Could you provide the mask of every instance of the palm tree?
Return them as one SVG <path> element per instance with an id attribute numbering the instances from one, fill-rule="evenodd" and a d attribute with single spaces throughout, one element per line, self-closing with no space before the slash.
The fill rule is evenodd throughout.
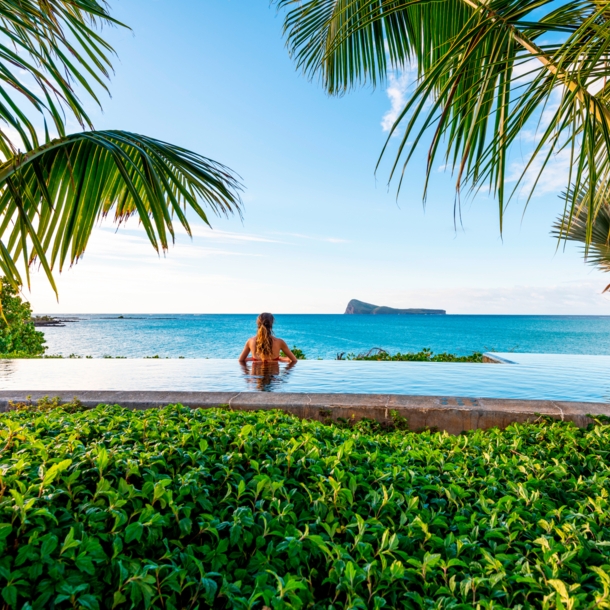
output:
<path id="1" fill-rule="evenodd" d="M 36 261 L 41 265 L 54 289 L 53 268 L 75 263 L 82 256 L 94 226 L 103 217 L 112 216 L 118 224 L 132 216 L 139 218 L 153 247 L 158 251 L 167 249 L 173 239 L 175 218 L 191 234 L 186 215 L 188 208 L 209 225 L 204 206 L 216 214 L 240 211 L 239 182 L 231 170 L 194 152 L 145 136 L 118 130 L 95 131 L 77 91 L 100 103 L 96 90 L 106 91 L 113 49 L 99 34 L 101 26 L 126 27 L 111 17 L 103 0 L 0 0 L 0 138 L 0 245 L 0 269 L 14 286 L 23 283 L 18 266 L 23 267 L 29 285 L 29 266 Z M 66 134 L 66 124 L 69 117 L 78 120 L 83 132 Z"/>
<path id="2" fill-rule="evenodd" d="M 425 196 L 430 173 L 441 162 L 454 170 L 458 195 L 464 186 L 469 194 L 486 187 L 498 198 L 500 229 L 505 208 L 511 197 L 525 187 L 529 200 L 545 168 L 561 159 L 566 166 L 564 187 L 572 194 L 566 200 L 567 222 L 562 225 L 561 237 L 565 237 L 572 218 L 584 218 L 583 242 L 592 243 L 594 223 L 610 198 L 610 4 L 609 0 L 567 0 L 560 4 L 546 0 L 275 0 L 286 11 L 285 30 L 288 48 L 298 65 L 309 77 L 319 77 L 329 94 L 342 94 L 359 84 L 381 84 L 389 72 L 416 65 L 418 79 L 389 136 L 402 132 L 389 179 L 398 175 L 398 190 L 409 161 L 428 133 L 428 157 Z M 513 177 L 516 154 L 513 144 L 525 142 L 529 152 L 515 182 Z"/>

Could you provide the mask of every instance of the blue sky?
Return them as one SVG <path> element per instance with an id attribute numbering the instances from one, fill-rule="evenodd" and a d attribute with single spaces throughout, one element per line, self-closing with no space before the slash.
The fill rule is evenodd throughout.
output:
<path id="1" fill-rule="evenodd" d="M 434 174 L 425 211 L 421 201 L 425 148 L 409 169 L 401 193 L 396 199 L 396 184 L 387 185 L 387 162 L 374 174 L 376 161 L 386 138 L 387 113 L 405 97 L 400 77 L 374 91 L 368 87 L 331 99 L 318 84 L 298 74 L 283 45 L 281 16 L 263 0 L 125 0 L 111 3 L 114 15 L 132 27 L 132 31 L 113 29 L 106 31 L 118 54 L 111 86 L 112 98 L 105 100 L 103 113 L 89 105 L 97 129 L 123 129 L 156 137 L 191 149 L 226 164 L 239 173 L 245 186 L 243 218 L 212 218 L 213 232 L 194 221 L 195 239 L 181 235 L 165 257 L 156 255 L 135 223 L 116 232 L 110 224 L 97 228 L 83 260 L 59 276 L 59 304 L 40 273 L 34 279 L 32 293 L 26 293 L 37 313 L 117 312 L 234 313 L 242 312 L 341 313 L 351 298 L 392 306 L 445 308 L 449 313 L 610 314 L 610 299 L 599 294 L 610 278 L 584 264 L 577 247 L 558 250 L 549 230 L 562 205 L 556 195 L 564 186 L 564 167 L 559 160 L 544 179 L 543 188 L 523 215 L 523 200 L 511 203 L 501 239 L 496 201 L 482 194 L 463 205 L 462 226 L 455 229 L 453 219 L 454 188 L 451 175 L 440 167 Z"/>

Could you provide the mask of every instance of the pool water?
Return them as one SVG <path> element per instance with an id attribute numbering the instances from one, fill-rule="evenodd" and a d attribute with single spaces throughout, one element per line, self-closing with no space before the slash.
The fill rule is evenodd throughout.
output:
<path id="1" fill-rule="evenodd" d="M 501 357 L 513 364 L 442 363 L 413 362 L 301 361 L 293 366 L 275 363 L 264 365 L 250 363 L 243 365 L 234 360 L 220 359 L 56 359 L 8 360 L 0 361 L 0 390 L 59 392 L 86 390 L 149 391 L 222 391 L 239 392 L 262 391 L 312 393 L 355 393 L 453 396 L 480 398 L 502 398 L 599 402 L 610 402 L 610 356 L 556 355 L 501 353 Z"/>

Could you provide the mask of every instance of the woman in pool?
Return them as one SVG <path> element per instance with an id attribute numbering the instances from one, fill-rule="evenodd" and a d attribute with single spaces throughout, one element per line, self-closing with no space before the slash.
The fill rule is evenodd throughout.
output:
<path id="1" fill-rule="evenodd" d="M 239 358 L 239 362 L 245 362 L 249 360 L 256 362 L 285 362 L 296 363 L 297 359 L 288 347 L 284 340 L 274 337 L 272 331 L 274 320 L 273 314 L 267 313 L 261 313 L 257 320 L 257 324 L 258 328 L 256 336 L 249 339 L 246 344 Z M 280 357 L 280 352 L 284 353 L 286 357 Z M 248 358 L 249 353 L 252 353 L 252 357 Z"/>

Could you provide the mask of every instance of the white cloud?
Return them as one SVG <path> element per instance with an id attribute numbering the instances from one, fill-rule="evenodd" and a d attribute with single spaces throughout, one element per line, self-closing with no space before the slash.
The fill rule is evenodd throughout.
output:
<path id="1" fill-rule="evenodd" d="M 305 239 L 310 240 L 330 243 L 337 244 L 349 243 L 349 240 L 341 238 L 331 237 L 324 237 L 295 233 L 291 233 L 281 232 L 280 235 L 284 235 L 301 239 Z"/>
<path id="2" fill-rule="evenodd" d="M 610 315 L 610 296 L 601 294 L 608 281 L 603 274 L 595 272 L 595 279 L 564 282 L 547 285 L 516 285 L 492 288 L 477 286 L 470 286 L 436 289 L 419 289 L 415 291 L 394 292 L 386 294 L 384 304 L 397 307 L 444 308 L 451 314 L 470 314 L 583 315 Z M 377 302 L 384 300 L 377 297 Z"/>
<path id="3" fill-rule="evenodd" d="M 272 243 L 280 244 L 285 242 L 280 241 L 259 235 L 237 232 L 232 232 L 215 229 L 211 229 L 203 225 L 195 225 L 191 224 L 191 230 L 193 237 L 201 237 L 214 240 L 228 242 L 249 242 Z M 186 233 L 182 227 L 180 227 L 181 232 Z"/>
<path id="4" fill-rule="evenodd" d="M 555 115 L 560 105 L 562 92 L 560 89 L 556 89 L 541 112 L 539 122 L 530 129 L 523 129 L 519 135 L 518 145 L 524 146 L 527 152 L 510 163 L 507 181 L 515 183 L 525 174 L 519 186 L 519 192 L 527 196 L 535 185 L 535 193 L 537 197 L 548 194 L 558 194 L 567 187 L 568 177 L 570 173 L 571 153 L 569 149 L 560 150 L 562 143 L 561 139 L 555 148 L 560 151 L 551 156 L 540 175 L 543 164 L 549 152 L 549 146 L 545 145 L 539 152 L 526 171 L 526 166 L 530 159 L 532 154 Z M 516 153 L 518 148 L 514 147 Z"/>
<path id="5" fill-rule="evenodd" d="M 389 132 L 392 128 L 406 104 L 409 90 L 415 81 L 416 75 L 416 68 L 410 65 L 398 72 L 391 72 L 389 75 L 389 84 L 386 90 L 391 106 L 382 118 L 381 125 L 384 132 Z"/>
<path id="6" fill-rule="evenodd" d="M 107 229 L 96 228 L 93 232 L 85 254 L 70 270 L 69 259 L 60 275 L 57 267 L 54 278 L 61 283 L 70 285 L 70 279 L 75 271 L 82 278 L 81 269 L 86 267 L 89 273 L 97 276 L 109 270 L 111 275 L 120 268 L 122 272 L 134 274 L 138 276 L 159 273 L 161 261 L 165 270 L 173 273 L 182 268 L 188 267 L 210 258 L 217 261 L 219 257 L 264 257 L 264 254 L 225 248 L 208 247 L 201 244 L 201 240 L 197 240 L 192 243 L 183 243 L 171 244 L 167 252 L 161 251 L 157 253 L 143 231 L 137 233 L 120 231 L 115 233 Z M 37 270 L 44 284 L 42 271 Z"/>
<path id="7" fill-rule="evenodd" d="M 563 150 L 551 157 L 540 175 L 541 169 L 549 149 L 542 151 L 533 161 L 525 173 L 517 191 L 528 197 L 532 187 L 536 186 L 535 195 L 540 196 L 551 194 L 558 194 L 568 186 L 568 178 L 570 171 L 571 155 L 569 150 Z M 525 162 L 515 162 L 511 165 L 508 177 L 508 182 L 517 182 L 521 177 L 525 168 Z"/>
<path id="8" fill-rule="evenodd" d="M 261 235 L 247 233 L 226 231 L 211 228 L 203 224 L 190 222 L 191 233 L 193 238 L 199 237 L 225 243 L 236 242 L 254 242 L 267 243 L 286 244 L 284 242 Z M 119 232 L 124 231 L 134 232 L 143 236 L 145 235 L 145 231 L 137 217 L 133 216 L 120 225 Z M 186 231 L 178 220 L 174 220 L 174 231 L 177 236 L 187 236 Z M 109 218 L 103 221 L 100 225 L 102 228 L 116 230 L 116 224 Z"/>
<path id="9" fill-rule="evenodd" d="M 515 64 L 513 68 L 512 74 L 514 81 L 523 81 L 518 83 L 521 87 L 533 79 L 543 66 L 543 65 L 538 58 L 528 58 Z"/>

